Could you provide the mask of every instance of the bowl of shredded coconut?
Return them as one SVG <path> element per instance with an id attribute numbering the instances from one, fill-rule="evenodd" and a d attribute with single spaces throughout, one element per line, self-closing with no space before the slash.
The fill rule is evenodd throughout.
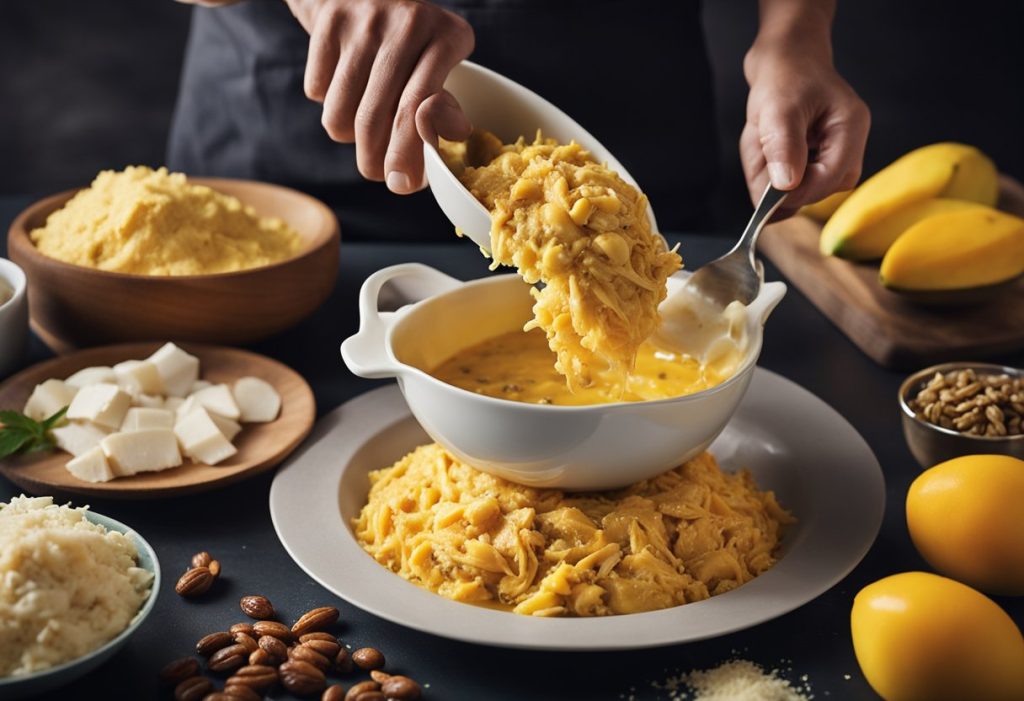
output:
<path id="1" fill-rule="evenodd" d="M 155 552 L 138 534 L 123 524 L 82 507 L 55 504 L 53 498 L 20 496 L 0 506 L 0 699 L 22 698 L 61 686 L 87 673 L 114 655 L 151 612 L 159 589 L 160 571 Z"/>

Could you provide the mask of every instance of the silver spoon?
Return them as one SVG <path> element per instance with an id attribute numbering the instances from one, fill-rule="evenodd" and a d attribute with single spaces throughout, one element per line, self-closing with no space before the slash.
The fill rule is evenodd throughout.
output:
<path id="1" fill-rule="evenodd" d="M 684 289 L 689 293 L 697 295 L 722 309 L 735 300 L 748 305 L 758 296 L 763 280 L 755 260 L 755 249 L 757 240 L 766 223 L 782 204 L 789 193 L 774 188 L 769 184 L 737 244 L 725 255 L 701 267 L 690 276 Z"/>
<path id="2" fill-rule="evenodd" d="M 748 306 L 759 296 L 763 283 L 763 271 L 756 261 L 754 256 L 757 239 L 765 224 L 778 209 L 788 194 L 769 185 L 763 195 L 737 244 L 725 255 L 703 266 L 689 276 L 686 283 L 663 302 L 659 309 L 662 321 L 651 340 L 657 347 L 702 358 L 713 341 L 727 331 L 728 321 L 722 313 L 734 300 Z"/>

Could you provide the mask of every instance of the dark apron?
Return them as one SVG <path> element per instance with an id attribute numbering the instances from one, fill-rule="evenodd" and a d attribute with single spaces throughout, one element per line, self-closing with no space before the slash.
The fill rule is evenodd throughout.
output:
<path id="1" fill-rule="evenodd" d="M 476 31 L 476 49 L 471 59 L 521 83 L 558 105 L 604 143 L 634 175 L 650 198 L 663 229 L 693 229 L 707 224 L 709 195 L 715 183 L 718 165 L 710 70 L 705 52 L 698 0 L 451 0 L 441 3 L 463 15 Z M 304 97 L 303 83 L 308 37 L 282 0 L 252 0 L 218 8 L 195 8 L 169 144 L 168 167 L 191 174 L 259 179 L 292 186 L 318 196 L 337 210 L 345 239 L 449 239 L 452 229 L 427 191 L 404 197 L 390 194 L 383 184 L 364 181 L 356 168 L 354 146 L 331 142 L 320 125 L 321 106 Z"/>

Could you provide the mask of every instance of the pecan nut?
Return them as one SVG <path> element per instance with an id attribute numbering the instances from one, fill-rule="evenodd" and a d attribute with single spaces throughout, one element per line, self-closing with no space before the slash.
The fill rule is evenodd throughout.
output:
<path id="1" fill-rule="evenodd" d="M 289 691 L 297 695 L 310 694 L 323 690 L 326 686 L 326 678 L 322 671 L 309 663 L 299 660 L 290 660 L 281 665 L 279 669 L 281 684 Z"/>
<path id="2" fill-rule="evenodd" d="M 270 600 L 263 596 L 255 595 L 247 595 L 240 599 L 239 605 L 242 612 L 251 618 L 259 620 L 263 620 L 272 618 L 275 612 Z"/>
<path id="3" fill-rule="evenodd" d="M 230 633 L 221 631 L 209 634 L 200 639 L 196 645 L 196 653 L 200 655 L 208 657 L 218 650 L 227 646 L 233 642 L 233 637 Z"/>
<path id="4" fill-rule="evenodd" d="M 213 582 L 214 578 L 209 569 L 204 566 L 192 568 L 188 570 L 180 577 L 175 586 L 176 593 L 184 597 L 190 597 L 199 596 L 208 591 Z"/>
<path id="5" fill-rule="evenodd" d="M 279 622 L 275 621 L 260 620 L 253 624 L 254 632 L 259 636 L 271 636 L 285 642 L 290 642 L 293 637 L 291 632 L 287 626 Z"/>
<path id="6" fill-rule="evenodd" d="M 274 667 L 266 665 L 247 665 L 241 667 L 235 671 L 229 680 L 231 684 L 235 684 L 249 687 L 255 690 L 262 690 L 274 685 L 278 679 L 278 672 Z"/>
<path id="7" fill-rule="evenodd" d="M 292 626 L 291 632 L 297 637 L 307 633 L 323 629 L 331 625 L 337 621 L 340 615 L 338 609 L 334 607 L 327 606 L 313 609 L 302 615 Z"/>
<path id="8" fill-rule="evenodd" d="M 352 660 L 357 667 L 364 670 L 375 670 L 382 669 L 385 665 L 385 659 L 383 653 L 375 648 L 369 647 L 366 647 L 355 650 L 352 654 Z"/>
<path id="9" fill-rule="evenodd" d="M 174 689 L 174 697 L 176 701 L 199 701 L 213 690 L 213 684 L 209 679 L 199 676 L 194 676 L 180 682 Z"/>
<path id="10" fill-rule="evenodd" d="M 270 635 L 263 635 L 258 640 L 258 644 L 261 650 L 265 651 L 275 663 L 279 663 L 284 662 L 288 656 L 288 647 L 283 641 Z"/>
<path id="11" fill-rule="evenodd" d="M 330 659 L 304 644 L 289 649 L 289 658 L 293 660 L 300 660 L 311 664 L 320 670 L 325 672 L 330 666 Z"/>
<path id="12" fill-rule="evenodd" d="M 208 662 L 208 667 L 211 671 L 218 672 L 229 672 L 237 669 L 247 663 L 249 652 L 244 645 L 236 643 L 217 650 L 210 658 Z"/>
<path id="13" fill-rule="evenodd" d="M 159 674 L 159 679 L 162 684 L 169 687 L 177 686 L 181 682 L 198 674 L 199 670 L 198 660 L 190 657 L 174 660 L 163 667 Z"/>

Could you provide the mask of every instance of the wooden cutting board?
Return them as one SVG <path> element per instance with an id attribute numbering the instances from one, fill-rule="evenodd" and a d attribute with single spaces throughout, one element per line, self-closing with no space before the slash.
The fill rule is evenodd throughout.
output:
<path id="1" fill-rule="evenodd" d="M 805 217 L 797 216 L 765 228 L 758 247 L 799 290 L 864 352 L 881 365 L 895 369 L 916 369 L 925 365 L 952 360 L 975 360 L 1024 349 L 1024 278 L 992 300 L 975 306 L 938 308 L 917 305 L 882 287 L 878 281 L 878 264 L 858 264 L 822 255 L 817 248 L 821 225 Z M 1024 186 L 1009 177 L 1001 176 L 999 209 L 1024 216 Z"/>

